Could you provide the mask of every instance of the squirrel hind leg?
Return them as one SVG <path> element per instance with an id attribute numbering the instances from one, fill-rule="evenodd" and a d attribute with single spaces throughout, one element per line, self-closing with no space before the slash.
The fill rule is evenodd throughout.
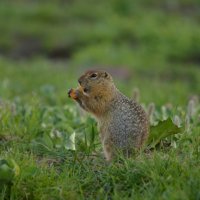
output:
<path id="1" fill-rule="evenodd" d="M 112 145 L 108 144 L 109 143 L 104 143 L 103 145 L 103 149 L 106 160 L 106 161 L 110 162 L 113 158 L 113 152 Z"/>

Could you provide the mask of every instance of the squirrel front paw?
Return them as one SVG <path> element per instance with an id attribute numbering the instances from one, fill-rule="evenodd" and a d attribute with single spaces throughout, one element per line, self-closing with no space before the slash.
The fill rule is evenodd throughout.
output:
<path id="1" fill-rule="evenodd" d="M 78 96 L 77 90 L 73 89 L 70 89 L 68 92 L 68 97 L 69 97 L 75 100 L 79 97 Z"/>

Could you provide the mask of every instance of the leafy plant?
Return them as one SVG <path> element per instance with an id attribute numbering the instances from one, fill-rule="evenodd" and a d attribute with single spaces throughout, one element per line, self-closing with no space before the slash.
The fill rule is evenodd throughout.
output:
<path id="1" fill-rule="evenodd" d="M 183 128 L 181 128 L 174 124 L 172 120 L 169 117 L 168 119 L 164 121 L 160 121 L 157 125 L 153 126 L 150 127 L 150 133 L 147 141 L 147 145 L 151 148 L 153 148 L 158 144 L 165 138 L 169 137 L 169 136 L 177 134 L 182 132 L 183 130 Z"/>
<path id="2" fill-rule="evenodd" d="M 15 177 L 19 175 L 20 171 L 20 169 L 16 162 L 12 159 L 7 160 L 3 159 L 0 159 L 0 186 L 1 186 L 0 188 L 4 188 L 2 187 L 6 185 L 11 185 Z"/>

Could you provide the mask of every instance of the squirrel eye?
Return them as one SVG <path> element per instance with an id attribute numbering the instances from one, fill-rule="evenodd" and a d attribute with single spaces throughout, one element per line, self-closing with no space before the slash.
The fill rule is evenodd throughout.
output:
<path id="1" fill-rule="evenodd" d="M 97 77 L 97 73 L 94 73 L 89 76 L 92 78 L 96 78 Z"/>

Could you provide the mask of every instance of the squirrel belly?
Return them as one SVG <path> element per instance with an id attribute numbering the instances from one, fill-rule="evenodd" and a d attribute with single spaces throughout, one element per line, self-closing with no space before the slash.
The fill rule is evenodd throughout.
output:
<path id="1" fill-rule="evenodd" d="M 140 148 L 143 144 L 148 136 L 149 130 L 149 123 L 148 118 L 145 112 L 141 106 L 137 103 L 129 99 L 120 92 L 116 87 L 110 74 L 104 71 L 88 71 L 78 79 L 80 86 L 76 89 L 71 89 L 68 93 L 69 96 L 77 102 L 78 102 L 81 107 L 88 112 L 92 113 L 95 117 L 97 119 L 100 133 L 100 137 L 106 159 L 111 160 L 118 150 L 122 150 L 122 152 L 126 153 L 130 153 L 135 149 Z"/>

